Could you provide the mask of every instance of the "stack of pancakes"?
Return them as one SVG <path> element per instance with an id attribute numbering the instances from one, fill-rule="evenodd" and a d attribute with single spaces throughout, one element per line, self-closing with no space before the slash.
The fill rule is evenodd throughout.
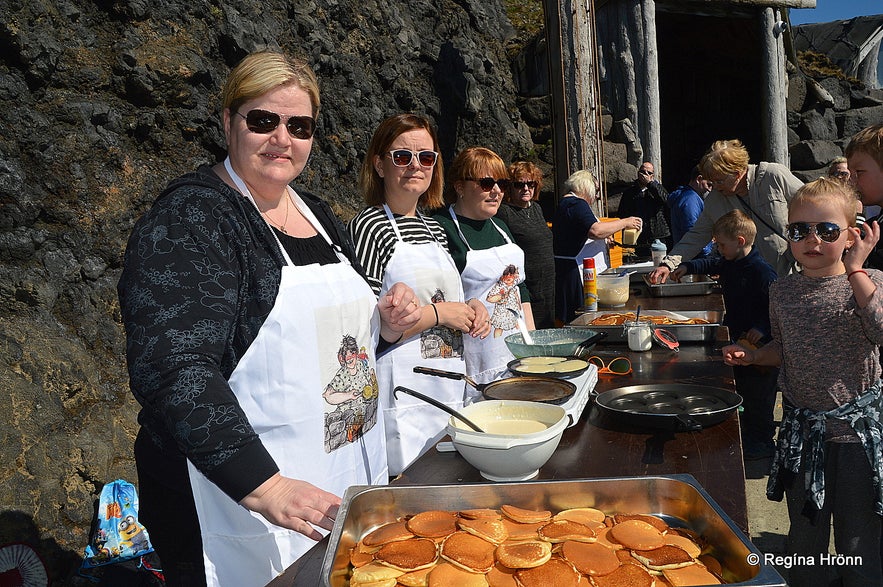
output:
<path id="1" fill-rule="evenodd" d="M 348 584 L 353 587 L 669 587 L 722 584 L 721 565 L 708 551 L 708 545 L 696 533 L 686 529 L 670 527 L 661 517 L 644 514 L 608 514 L 593 508 L 573 508 L 556 513 L 504 505 L 499 509 L 473 509 L 458 511 L 429 510 L 383 525 L 364 535 L 350 553 L 351 573 Z"/>
<path id="2" fill-rule="evenodd" d="M 689 318 L 685 320 L 662 315 L 640 314 L 641 321 L 647 321 L 657 325 L 685 325 L 710 324 L 709 320 L 697 317 Z M 589 325 L 600 326 L 622 325 L 628 321 L 634 321 L 636 318 L 636 312 L 615 312 L 601 314 L 590 321 Z"/>

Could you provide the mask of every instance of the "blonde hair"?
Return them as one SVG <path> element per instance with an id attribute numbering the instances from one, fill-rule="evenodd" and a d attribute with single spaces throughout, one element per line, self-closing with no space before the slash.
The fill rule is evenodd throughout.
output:
<path id="1" fill-rule="evenodd" d="M 543 182 L 543 175 L 541 170 L 538 166 L 531 162 L 525 161 L 518 161 L 511 164 L 508 169 L 509 178 L 513 181 L 519 181 L 521 177 L 527 176 L 537 184 L 533 192 L 532 200 L 539 200 L 539 194 L 542 188 Z M 517 193 L 513 185 L 507 192 L 506 199 L 511 201 L 517 197 Z"/>
<path id="2" fill-rule="evenodd" d="M 865 153 L 875 160 L 878 166 L 883 170 L 883 123 L 865 128 L 854 135 L 850 140 L 845 150 L 845 155 L 848 158 L 857 153 Z"/>
<path id="3" fill-rule="evenodd" d="M 453 161 L 449 170 L 448 184 L 444 199 L 446 204 L 454 204 L 457 200 L 457 195 L 455 189 L 455 183 L 469 179 L 479 179 L 490 176 L 496 179 L 504 179 L 508 178 L 507 170 L 502 158 L 493 151 L 483 147 L 468 147 L 460 152 Z"/>
<path id="4" fill-rule="evenodd" d="M 749 153 L 740 140 L 736 139 L 715 141 L 701 159 L 699 166 L 703 176 L 707 178 L 714 174 L 730 175 L 740 173 L 748 168 L 749 162 Z"/>
<path id="5" fill-rule="evenodd" d="M 366 203 L 370 206 L 379 205 L 385 202 L 385 185 L 374 166 L 374 157 L 385 158 L 394 140 L 406 132 L 423 129 L 427 131 L 433 143 L 433 150 L 439 153 L 439 146 L 435 130 L 427 118 L 416 114 L 398 114 L 385 119 L 380 124 L 373 135 L 359 173 L 359 183 Z M 440 154 L 432 171 L 432 176 L 428 189 L 418 198 L 418 204 L 429 209 L 440 208 L 443 202 L 444 168 Z"/>
<path id="6" fill-rule="evenodd" d="M 583 194 L 587 195 L 591 198 L 595 197 L 597 193 L 597 183 L 592 173 L 587 170 L 577 170 L 566 179 L 562 188 L 567 191 L 578 195 Z"/>
<path id="7" fill-rule="evenodd" d="M 750 246 L 754 243 L 757 232 L 756 225 L 752 219 L 743 211 L 736 209 L 725 214 L 716 220 L 712 227 L 712 236 L 735 239 L 741 236 L 745 239 L 745 244 Z"/>
<path id="8" fill-rule="evenodd" d="M 849 226 L 856 226 L 856 194 L 853 188 L 836 180 L 825 177 L 822 177 L 801 187 L 796 193 L 789 204 L 789 212 L 796 207 L 802 205 L 816 205 L 821 202 L 830 203 L 841 208 L 844 215 L 848 222 Z"/>
<path id="9" fill-rule="evenodd" d="M 305 61 L 273 50 L 264 50 L 251 53 L 236 65 L 230 73 L 222 90 L 222 107 L 233 113 L 244 103 L 261 96 L 281 86 L 292 85 L 304 90 L 309 96 L 311 102 L 313 119 L 317 117 L 320 109 L 320 100 L 318 82 L 315 74 Z"/>

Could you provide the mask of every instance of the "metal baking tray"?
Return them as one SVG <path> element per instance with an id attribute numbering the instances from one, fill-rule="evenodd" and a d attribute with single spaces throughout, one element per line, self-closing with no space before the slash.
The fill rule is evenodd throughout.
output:
<path id="1" fill-rule="evenodd" d="M 662 284 L 652 284 L 649 278 L 649 274 L 643 274 L 643 280 L 649 289 L 649 292 L 652 297 L 665 297 L 699 295 L 704 295 L 712 293 L 718 285 L 718 283 L 705 275 L 692 275 L 684 276 L 680 282 L 676 282 L 670 279 Z"/>
<path id="2" fill-rule="evenodd" d="M 785 581 L 771 565 L 747 563 L 748 555 L 754 553 L 762 564 L 764 556 L 690 474 L 677 474 L 664 476 L 604 478 L 587 480 L 420 486 L 354 486 L 346 491 L 329 539 L 329 545 L 323 561 L 322 578 L 324 587 L 345 587 L 348 583 L 349 551 L 363 535 L 381 525 L 421 511 L 439 509 L 455 511 L 472 508 L 498 508 L 505 503 L 529 509 L 558 511 L 576 507 L 593 507 L 608 513 L 641 513 L 659 515 L 672 526 L 689 528 L 704 537 L 710 548 L 709 552 L 721 562 L 725 582 L 744 586 L 785 587 Z"/>
<path id="3" fill-rule="evenodd" d="M 661 326 L 670 331 L 678 338 L 679 342 L 710 342 L 716 340 L 716 330 L 720 325 L 723 318 L 723 312 L 715 311 L 688 311 L 678 312 L 662 310 L 646 309 L 642 311 L 642 316 L 670 315 L 674 317 L 699 318 L 707 320 L 710 324 L 668 324 Z M 591 312 L 587 312 L 577 316 L 567 327 L 589 328 L 595 331 L 606 332 L 608 335 L 604 343 L 623 343 L 628 341 L 623 325 L 591 325 L 591 321 L 605 314 L 616 313 L 635 312 L 622 308 L 613 308 Z"/>

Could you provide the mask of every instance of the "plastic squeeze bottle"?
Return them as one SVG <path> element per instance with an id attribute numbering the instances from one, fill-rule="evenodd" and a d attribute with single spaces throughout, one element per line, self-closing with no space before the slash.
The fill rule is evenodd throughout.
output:
<path id="1" fill-rule="evenodd" d="M 651 254 L 652 262 L 654 266 L 658 266 L 662 261 L 667 254 L 667 246 L 663 242 L 656 238 L 651 245 Z"/>

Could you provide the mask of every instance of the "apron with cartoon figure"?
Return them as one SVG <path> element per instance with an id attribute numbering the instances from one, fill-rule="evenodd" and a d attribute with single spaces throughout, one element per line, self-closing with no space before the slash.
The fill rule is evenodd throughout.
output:
<path id="1" fill-rule="evenodd" d="M 419 365 L 465 373 L 465 364 L 463 357 L 463 333 L 443 326 L 438 326 L 426 330 L 397 345 L 376 360 L 387 443 L 387 451 L 390 475 L 397 475 L 444 436 L 449 416 L 443 411 L 407 394 L 393 397 L 394 386 L 400 385 L 425 393 L 455 409 L 462 408 L 466 386 L 463 381 L 415 374 L 412 367 Z M 403 282 L 412 288 L 423 305 L 441 301 L 464 302 L 459 273 L 450 255 L 439 242 L 416 244 L 404 242 L 394 218 L 388 206 L 384 204 L 384 209 L 398 241 L 385 270 L 380 291 L 381 297 L 397 282 Z"/>
<path id="2" fill-rule="evenodd" d="M 302 200 L 289 188 L 289 197 L 317 231 L 338 251 L 339 264 L 295 266 L 276 239 L 286 260 L 274 306 L 228 381 L 249 421 L 285 477 L 303 480 L 340 497 L 350 485 L 385 484 L 388 478 L 382 417 L 378 418 L 378 396 L 373 357 L 376 327 L 376 298 L 368 285 L 355 271 Z M 239 506 L 188 462 L 190 478 L 200 524 L 208 586 L 265 586 L 316 543 L 299 533 L 270 524 L 262 516 Z M 254 203 L 248 189 L 226 161 L 227 169 L 240 191 Z"/>
<path id="3" fill-rule="evenodd" d="M 507 372 L 507 364 L 515 358 L 505 344 L 504 337 L 517 331 L 517 317 L 510 310 L 521 313 L 521 301 L 518 286 L 524 279 L 524 253 L 493 220 L 489 220 L 507 243 L 484 250 L 474 250 L 467 241 L 462 231 L 454 209 L 450 206 L 449 211 L 460 236 L 467 248 L 466 263 L 461 275 L 465 295 L 467 299 L 476 298 L 484 303 L 490 316 L 491 332 L 485 339 L 464 337 L 464 351 L 468 375 L 478 383 L 487 383 L 497 380 Z M 479 397 L 480 392 L 467 390 L 473 400 Z"/>

